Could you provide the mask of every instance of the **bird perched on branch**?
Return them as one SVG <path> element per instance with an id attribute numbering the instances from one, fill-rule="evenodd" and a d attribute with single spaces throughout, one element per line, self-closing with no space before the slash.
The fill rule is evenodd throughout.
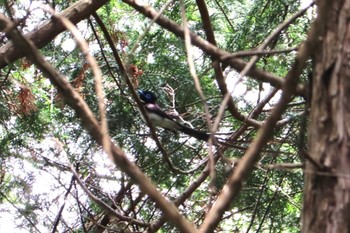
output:
<path id="1" fill-rule="evenodd" d="M 185 126 L 176 121 L 166 113 L 158 106 L 157 101 L 157 96 L 153 92 L 145 90 L 138 90 L 139 97 L 143 101 L 146 112 L 149 118 L 153 125 L 175 132 L 180 131 L 190 136 L 204 141 L 208 141 L 210 136 L 208 133 L 196 130 Z"/>

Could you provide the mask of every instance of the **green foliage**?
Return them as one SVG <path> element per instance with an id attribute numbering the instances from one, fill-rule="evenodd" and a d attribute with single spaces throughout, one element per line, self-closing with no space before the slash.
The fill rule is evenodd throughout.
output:
<path id="1" fill-rule="evenodd" d="M 5 179 L 0 179 L 0 206 L 11 203 L 15 216 L 21 219 L 20 228 L 36 231 L 35 225 L 40 225 L 42 233 L 52 228 L 71 181 L 71 165 L 76 166 L 83 182 L 91 192 L 121 214 L 146 223 L 157 221 L 162 214 L 152 200 L 142 194 L 138 187 L 121 173 L 84 130 L 76 113 L 66 105 L 57 91 L 34 66 L 22 67 L 24 61 L 16 61 L 7 81 L 2 77 L 7 73 L 7 68 L 1 71 L 0 82 L 0 145 L 2 149 L 1 172 L 5 173 Z M 175 200 L 191 187 L 196 185 L 196 179 L 203 174 L 209 154 L 206 144 L 183 135 L 157 129 L 157 135 L 165 150 L 170 164 L 151 139 L 149 129 L 141 119 L 137 106 L 120 72 L 112 52 L 95 20 L 90 19 L 103 47 L 97 41 L 92 32 L 91 26 L 84 22 L 79 25 L 79 29 L 90 44 L 90 48 L 102 70 L 109 133 L 115 143 L 121 147 L 126 154 L 157 186 L 168 199 Z M 189 124 L 204 131 L 208 129 L 204 106 L 195 88 L 194 80 L 189 71 L 184 41 L 160 26 L 154 25 L 145 33 L 151 21 L 123 2 L 112 0 L 97 12 L 110 33 L 127 70 L 133 65 L 143 72 L 138 78 L 138 87 L 156 92 L 161 106 L 167 110 L 174 110 Z M 301 104 L 291 105 L 282 118 L 291 117 L 287 124 L 282 124 L 276 129 L 272 138 L 262 152 L 262 156 L 251 176 L 244 183 L 243 189 L 238 198 L 233 200 L 218 228 L 218 232 L 297 232 L 299 228 L 303 183 L 302 172 L 273 169 L 274 164 L 300 163 L 300 150 L 306 143 L 306 135 L 297 141 L 304 131 L 300 116 L 305 103 L 296 98 Z M 209 10 L 211 23 L 219 47 L 229 51 L 254 50 L 280 24 L 299 9 L 299 1 L 286 1 L 271 0 L 255 1 L 241 0 L 237 1 L 205 1 Z M 229 141 L 232 147 L 224 151 L 222 156 L 234 163 L 231 171 L 227 170 L 228 163 L 221 160 L 215 165 L 215 180 L 210 177 L 201 182 L 179 208 L 184 215 L 197 226 L 201 224 L 208 209 L 216 197 L 210 190 L 210 182 L 214 181 L 215 190 L 220 191 L 257 135 L 257 129 L 250 126 L 234 141 Z M 65 31 L 41 50 L 50 62 L 78 91 L 95 115 L 99 116 L 94 77 L 81 51 L 77 46 L 72 50 L 66 48 L 63 43 L 73 37 Z M 106 215 L 106 211 L 87 196 L 77 183 L 73 182 L 73 187 L 68 194 L 65 210 L 60 218 L 59 231 L 86 232 Z M 214 122 L 223 99 L 216 83 L 211 58 L 193 46 L 195 68 L 211 115 L 209 120 Z M 224 71 L 229 88 L 236 87 L 233 98 L 239 112 L 248 117 L 270 88 L 261 86 L 261 82 L 248 78 L 237 83 L 236 76 L 230 81 L 227 74 L 235 73 L 230 67 Z M 310 22 L 308 16 L 303 16 L 279 34 L 268 46 L 267 50 L 280 50 L 297 47 L 305 38 Z M 295 52 L 262 56 L 256 67 L 281 77 L 286 75 L 294 61 Z M 202 20 L 195 1 L 185 1 L 186 17 L 193 32 L 206 39 Z M 35 110 L 25 113 L 14 112 L 10 106 L 20 107 L 17 97 L 20 85 L 26 86 L 34 96 Z M 219 130 L 224 138 L 247 124 L 225 111 Z M 162 15 L 181 24 L 180 1 L 174 1 Z M 254 119 L 263 122 L 269 116 L 276 100 L 272 100 Z M 55 1 L 56 9 L 64 10 L 70 3 L 66 1 Z M 166 224 L 157 232 L 176 232 L 173 226 Z M 159 10 L 167 1 L 152 1 L 152 7 Z M 129 230 L 144 231 L 145 227 L 130 223 Z M 47 176 L 47 188 L 43 189 L 39 182 L 41 176 Z M 105 227 L 111 227 L 115 223 L 111 219 Z M 130 54 L 134 46 L 138 46 L 134 53 Z"/>

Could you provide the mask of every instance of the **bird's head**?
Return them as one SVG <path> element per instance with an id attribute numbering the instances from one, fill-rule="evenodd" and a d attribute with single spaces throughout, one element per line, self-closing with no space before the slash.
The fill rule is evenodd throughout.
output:
<path id="1" fill-rule="evenodd" d="M 157 97 L 153 92 L 149 91 L 146 90 L 146 91 L 139 89 L 138 92 L 140 99 L 146 103 L 155 103 L 157 101 Z"/>

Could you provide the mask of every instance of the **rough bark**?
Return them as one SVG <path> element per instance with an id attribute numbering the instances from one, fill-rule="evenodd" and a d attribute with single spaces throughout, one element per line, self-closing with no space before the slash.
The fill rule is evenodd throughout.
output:
<path id="1" fill-rule="evenodd" d="M 306 162 L 303 219 L 303 233 L 323 232 L 336 233 L 350 232 L 350 107 L 350 0 L 340 0 L 334 1 L 320 0 L 317 5 L 326 4 L 326 14 L 323 32 L 314 55 L 314 72 L 312 84 L 311 120 L 309 134 L 310 146 L 309 155 L 314 162 Z"/>

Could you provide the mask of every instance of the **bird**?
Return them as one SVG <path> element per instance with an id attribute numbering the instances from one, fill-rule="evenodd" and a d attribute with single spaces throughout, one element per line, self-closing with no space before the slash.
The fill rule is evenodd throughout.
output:
<path id="1" fill-rule="evenodd" d="M 183 125 L 175 120 L 165 112 L 161 109 L 157 103 L 157 97 L 152 91 L 139 89 L 138 92 L 139 96 L 142 101 L 149 119 L 153 125 L 168 130 L 175 132 L 179 131 L 184 133 L 190 136 L 198 139 L 204 141 L 208 141 L 210 137 L 208 133 L 193 129 Z"/>

